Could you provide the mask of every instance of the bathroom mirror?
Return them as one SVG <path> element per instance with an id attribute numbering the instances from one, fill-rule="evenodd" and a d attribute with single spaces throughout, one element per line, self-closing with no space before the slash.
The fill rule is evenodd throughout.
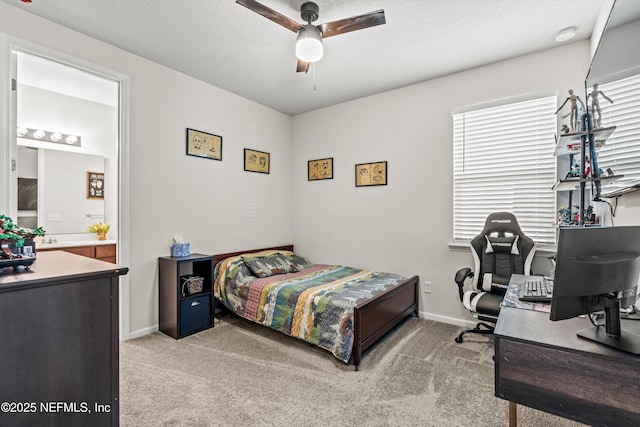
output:
<path id="1" fill-rule="evenodd" d="M 18 145 L 18 211 L 17 222 L 19 226 L 32 228 L 37 226 L 44 227 L 48 235 L 86 233 L 90 224 L 104 221 L 105 208 L 103 180 L 95 180 L 96 175 L 104 177 L 105 159 L 101 156 Z"/>

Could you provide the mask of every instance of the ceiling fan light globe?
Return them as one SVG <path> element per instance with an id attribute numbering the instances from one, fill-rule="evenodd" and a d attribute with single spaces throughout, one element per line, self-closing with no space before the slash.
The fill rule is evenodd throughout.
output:
<path id="1" fill-rule="evenodd" d="M 296 47 L 296 57 L 302 61 L 310 63 L 315 62 L 321 59 L 323 55 L 323 48 L 322 43 L 315 40 L 309 39 L 305 39 L 297 42 Z"/>
<path id="2" fill-rule="evenodd" d="M 323 55 L 323 49 L 322 36 L 318 28 L 312 25 L 305 25 L 299 30 L 296 43 L 296 55 L 299 60 L 306 62 L 315 62 L 321 59 Z"/>

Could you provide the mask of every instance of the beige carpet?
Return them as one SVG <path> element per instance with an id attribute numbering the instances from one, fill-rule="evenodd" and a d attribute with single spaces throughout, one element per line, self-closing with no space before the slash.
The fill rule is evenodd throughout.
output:
<path id="1" fill-rule="evenodd" d="M 359 372 L 336 359 L 329 353 L 261 326 L 237 318 L 225 318 L 213 328 L 180 340 L 175 340 L 160 333 L 121 343 L 120 377 L 121 426 L 464 426 L 508 426 L 508 403 L 494 396 L 493 344 L 487 337 L 471 336 L 461 345 L 452 340 L 460 328 L 423 319 L 409 318 L 363 356 Z M 519 426 L 575 426 L 579 424 L 529 408 L 518 406 Z"/>

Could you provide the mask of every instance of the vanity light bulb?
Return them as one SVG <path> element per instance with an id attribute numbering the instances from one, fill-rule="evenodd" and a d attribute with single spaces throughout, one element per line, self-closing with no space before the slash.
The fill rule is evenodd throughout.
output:
<path id="1" fill-rule="evenodd" d="M 69 144 L 74 144 L 76 143 L 78 139 L 77 136 L 73 135 L 70 135 L 66 137 L 66 142 Z"/>
<path id="2" fill-rule="evenodd" d="M 23 137 L 28 133 L 28 129 L 24 127 L 18 127 L 17 130 L 17 136 L 19 137 Z"/>
<path id="3" fill-rule="evenodd" d="M 61 134 L 58 132 L 54 133 L 53 133 L 50 138 L 52 142 L 59 142 L 62 138 L 62 134 Z"/>
<path id="4" fill-rule="evenodd" d="M 33 134 L 34 138 L 40 140 L 38 139 L 42 139 L 46 134 L 44 130 L 38 129 Z"/>

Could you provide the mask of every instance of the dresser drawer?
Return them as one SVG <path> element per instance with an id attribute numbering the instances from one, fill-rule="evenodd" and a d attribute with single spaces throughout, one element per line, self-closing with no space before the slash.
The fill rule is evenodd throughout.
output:
<path id="1" fill-rule="evenodd" d="M 99 260 L 116 264 L 116 244 L 106 244 L 104 245 L 71 246 L 67 247 L 38 249 L 39 252 L 43 252 L 55 250 L 60 250 L 91 258 L 99 259 Z"/>
<path id="2" fill-rule="evenodd" d="M 99 259 L 110 258 L 115 258 L 116 256 L 116 245 L 99 245 L 95 246 L 95 257 Z"/>
<path id="3" fill-rule="evenodd" d="M 69 247 L 61 248 L 61 250 L 79 255 L 81 255 L 86 257 L 95 258 L 95 246 L 80 246 L 78 247 Z"/>

